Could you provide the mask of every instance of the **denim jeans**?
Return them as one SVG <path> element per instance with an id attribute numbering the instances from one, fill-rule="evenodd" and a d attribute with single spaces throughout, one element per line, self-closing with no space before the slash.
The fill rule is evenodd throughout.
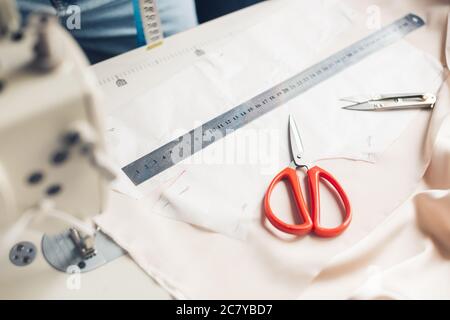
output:
<path id="1" fill-rule="evenodd" d="M 136 23 L 134 17 L 133 0 L 55 0 L 54 2 L 61 3 L 63 8 L 67 8 L 70 5 L 77 5 L 80 9 L 79 19 L 80 23 L 79 28 L 67 28 L 78 41 L 90 59 L 93 63 L 136 48 L 138 44 L 137 39 Z M 163 30 L 166 37 L 197 25 L 197 19 L 194 0 L 157 0 Z M 24 18 L 31 12 L 40 12 L 55 13 L 55 8 L 52 6 L 52 0 L 17 0 L 18 6 Z"/>

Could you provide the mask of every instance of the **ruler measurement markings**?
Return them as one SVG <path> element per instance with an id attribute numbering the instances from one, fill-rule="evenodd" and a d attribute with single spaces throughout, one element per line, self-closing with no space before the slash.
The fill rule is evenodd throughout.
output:
<path id="1" fill-rule="evenodd" d="M 188 47 L 183 48 L 178 50 L 180 56 L 185 55 L 187 55 L 193 53 L 198 49 L 204 47 L 231 37 L 231 36 L 236 33 L 230 33 L 221 38 L 222 39 L 207 40 L 200 42 L 196 45 Z M 154 62 L 155 66 L 164 63 L 168 62 L 172 59 L 162 61 L 162 59 L 168 56 L 166 54 L 166 56 L 154 58 L 153 62 Z M 139 63 L 128 68 L 128 70 L 133 67 L 137 66 L 136 65 L 144 64 L 148 63 L 145 61 L 143 61 Z M 98 85 L 102 85 L 102 79 L 98 80 Z"/>

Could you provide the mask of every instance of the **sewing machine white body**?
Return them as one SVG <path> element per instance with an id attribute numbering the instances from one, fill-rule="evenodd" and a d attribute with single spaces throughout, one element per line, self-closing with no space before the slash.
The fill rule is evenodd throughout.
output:
<path id="1" fill-rule="evenodd" d="M 110 189 L 109 184 L 116 174 L 108 161 L 103 134 L 102 94 L 87 60 L 78 45 L 56 20 L 48 17 L 34 17 L 20 33 L 16 33 L 20 24 L 13 0 L 1 0 L 0 6 L 0 299 L 27 298 L 99 298 L 99 291 L 104 298 L 115 297 L 128 286 L 137 294 L 151 296 L 156 291 L 165 297 L 165 293 L 160 289 L 124 254 L 123 250 L 99 232 L 94 237 L 95 256 L 87 258 L 77 252 L 76 243 L 68 234 L 71 220 L 93 225 L 91 217 L 105 212 Z M 35 259 L 25 266 L 15 265 L 11 259 L 10 248 L 16 242 L 25 241 L 35 246 Z M 81 277 L 81 269 L 64 269 L 73 261 L 82 261 L 86 272 L 121 256 L 118 260 L 102 268 L 102 272 L 88 272 Z M 46 210 L 62 213 L 67 219 L 58 219 L 40 214 Z M 133 278 L 121 277 L 111 282 L 111 275 L 132 274 Z M 14 243 L 4 241 L 10 233 L 14 234 Z M 16 228 L 23 220 L 28 222 L 21 228 Z M 27 215 L 38 219 L 27 220 Z"/>
<path id="2" fill-rule="evenodd" d="M 39 59 L 33 56 L 33 44 L 37 38 L 32 29 L 23 34 L 23 38 L 16 41 L 7 36 L 0 40 L 0 65 L 10 66 L 9 70 L 1 72 L 3 86 L 0 95 L 0 230 L 4 230 L 25 212 L 36 207 L 44 200 L 52 201 L 55 208 L 81 219 L 88 218 L 101 212 L 104 207 L 108 183 L 99 170 L 92 165 L 91 148 L 104 151 L 100 112 L 101 99 L 87 61 L 76 43 L 57 23 L 46 22 L 50 25 L 46 29 L 56 48 L 52 54 L 60 55 L 53 58 L 52 66 L 41 66 Z M 79 129 L 88 131 L 89 141 L 72 141 L 73 145 L 65 140 L 82 136 Z M 10 67 L 15 63 L 15 68 Z"/>

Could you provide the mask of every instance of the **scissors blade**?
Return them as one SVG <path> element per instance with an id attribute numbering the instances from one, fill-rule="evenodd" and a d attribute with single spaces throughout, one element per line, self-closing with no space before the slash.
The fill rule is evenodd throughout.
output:
<path id="1" fill-rule="evenodd" d="M 292 155 L 294 163 L 298 166 L 302 165 L 301 161 L 302 155 L 303 157 L 304 150 L 299 130 L 294 118 L 291 114 L 289 117 L 289 129 L 290 143 Z"/>
<path id="2" fill-rule="evenodd" d="M 340 98 L 339 100 L 341 101 L 355 103 L 355 104 L 360 103 L 371 101 L 373 96 L 369 95 L 359 95 L 357 96 L 353 96 Z"/>
<path id="3" fill-rule="evenodd" d="M 343 109 L 349 110 L 366 111 L 372 111 L 376 109 L 374 105 L 369 102 L 365 102 L 363 103 L 359 103 L 352 105 L 344 107 L 341 108 Z"/>

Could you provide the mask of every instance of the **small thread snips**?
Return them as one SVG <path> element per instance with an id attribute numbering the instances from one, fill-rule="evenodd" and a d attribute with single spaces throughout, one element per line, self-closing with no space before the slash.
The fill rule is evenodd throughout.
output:
<path id="1" fill-rule="evenodd" d="M 363 95 L 342 98 L 339 100 L 354 103 L 350 105 L 342 108 L 348 110 L 367 111 L 378 111 L 399 110 L 423 108 L 427 108 L 432 109 L 436 101 L 436 95 L 429 93 L 408 93 L 406 94 L 393 94 Z"/>

